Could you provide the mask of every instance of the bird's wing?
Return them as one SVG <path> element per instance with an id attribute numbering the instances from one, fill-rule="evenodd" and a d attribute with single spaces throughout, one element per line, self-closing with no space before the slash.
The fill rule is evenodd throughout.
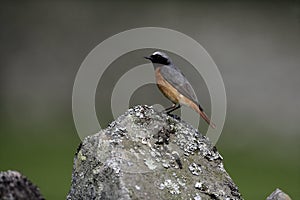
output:
<path id="1" fill-rule="evenodd" d="M 200 106 L 198 102 L 198 100 L 194 90 L 189 82 L 181 72 L 178 68 L 173 68 L 175 67 L 171 66 L 163 65 L 160 70 L 161 74 L 165 79 L 168 83 L 169 83 L 180 93 L 184 96 L 188 98 Z"/>

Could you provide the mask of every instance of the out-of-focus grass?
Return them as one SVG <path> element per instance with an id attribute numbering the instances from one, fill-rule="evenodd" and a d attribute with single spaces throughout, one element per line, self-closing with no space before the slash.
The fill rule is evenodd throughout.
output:
<path id="1" fill-rule="evenodd" d="M 65 199 L 67 193 L 70 187 L 73 162 L 73 158 L 80 141 L 74 130 L 69 125 L 71 124 L 66 124 L 66 127 L 58 126 L 62 129 L 47 129 L 48 126 L 37 126 L 30 130 L 24 130 L 15 128 L 11 130 L 6 129 L 1 131 L 0 140 L 0 171 L 9 170 L 15 170 L 19 171 L 26 176 L 39 187 L 42 193 L 46 199 Z"/>
<path id="2" fill-rule="evenodd" d="M 245 199 L 264 199 L 277 187 L 282 189 L 294 199 L 300 198 L 300 172 L 299 147 L 297 138 L 289 139 L 285 139 L 285 136 L 279 137 L 275 137 L 270 134 L 264 133 L 259 138 L 257 133 L 248 134 L 240 133 L 236 130 L 225 130 L 217 145 L 218 149 L 224 158 L 225 167 L 234 181 L 239 187 L 240 191 Z M 74 154 L 80 141 L 71 122 L 62 122 L 58 124 L 38 125 L 24 129 L 13 128 L 4 130 L 2 125 L 0 139 L 0 171 L 11 169 L 20 171 L 36 184 L 40 187 L 42 194 L 48 199 L 65 199 L 70 186 L 73 161 Z"/>
<path id="3" fill-rule="evenodd" d="M 300 196 L 300 156 L 299 136 L 279 135 L 263 132 L 260 134 L 254 132 L 245 134 L 237 131 L 234 138 L 232 137 L 226 137 L 226 130 L 217 145 L 219 150 L 224 158 L 224 164 L 227 171 L 238 186 L 240 191 L 245 199 L 264 199 L 273 192 L 276 188 L 280 188 L 285 192 L 290 195 L 292 199 L 298 199 Z"/>

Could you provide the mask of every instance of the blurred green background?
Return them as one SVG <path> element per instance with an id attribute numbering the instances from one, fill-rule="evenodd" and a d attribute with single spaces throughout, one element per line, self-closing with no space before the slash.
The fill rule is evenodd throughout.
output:
<path id="1" fill-rule="evenodd" d="M 1 83 L 0 114 L 0 171 L 11 169 L 20 171 L 40 187 L 42 193 L 48 199 L 65 199 L 70 186 L 73 157 L 80 140 L 76 132 L 72 116 L 71 102 L 73 82 L 80 65 L 89 52 L 97 45 L 110 36 L 131 28 L 150 26 L 170 28 L 184 33 L 194 38 L 207 50 L 219 68 L 225 83 L 228 103 L 227 118 L 223 132 L 217 146 L 224 158 L 225 166 L 245 199 L 264 199 L 278 186 L 294 199 L 300 199 L 300 66 L 300 8 L 299 1 L 213 1 L 146 1 L 100 1 L 26 1 L 22 2 L 0 1 L 0 79 Z M 141 57 L 154 51 L 147 49 L 127 54 L 115 61 L 106 72 L 105 78 L 99 82 L 96 101 L 98 114 L 102 117 L 101 125 L 107 125 L 112 119 L 108 104 L 113 85 L 124 72 L 134 66 L 146 63 Z M 132 105 L 161 103 L 168 106 L 168 101 L 161 95 L 155 86 L 137 90 L 131 102 Z M 197 87 L 196 91 L 205 107 L 209 108 L 209 99 L 205 85 Z M 187 77 L 193 76 L 193 72 L 186 71 Z M 191 78 L 194 83 L 199 79 Z"/>

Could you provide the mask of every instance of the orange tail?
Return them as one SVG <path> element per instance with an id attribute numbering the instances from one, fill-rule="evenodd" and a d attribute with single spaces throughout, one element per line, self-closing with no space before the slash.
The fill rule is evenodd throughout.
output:
<path id="1" fill-rule="evenodd" d="M 199 114 L 207 123 L 208 124 L 214 129 L 216 128 L 216 126 L 213 122 L 212 123 L 210 119 L 203 110 L 201 106 L 196 104 L 197 103 L 192 103 L 194 104 L 190 105 L 198 114 L 199 112 Z"/>
<path id="2" fill-rule="evenodd" d="M 203 119 L 214 129 L 216 128 L 216 125 L 212 122 L 211 121 L 209 117 L 208 117 L 204 111 L 201 111 L 199 108 L 198 112 Z"/>

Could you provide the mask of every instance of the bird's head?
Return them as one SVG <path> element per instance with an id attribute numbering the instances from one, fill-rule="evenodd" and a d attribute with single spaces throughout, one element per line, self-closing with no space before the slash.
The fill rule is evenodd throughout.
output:
<path id="1" fill-rule="evenodd" d="M 164 53 L 157 51 L 155 52 L 151 55 L 148 57 L 144 57 L 144 58 L 149 60 L 153 63 L 161 64 L 166 65 L 170 65 L 171 63 L 171 61 L 169 57 Z"/>

